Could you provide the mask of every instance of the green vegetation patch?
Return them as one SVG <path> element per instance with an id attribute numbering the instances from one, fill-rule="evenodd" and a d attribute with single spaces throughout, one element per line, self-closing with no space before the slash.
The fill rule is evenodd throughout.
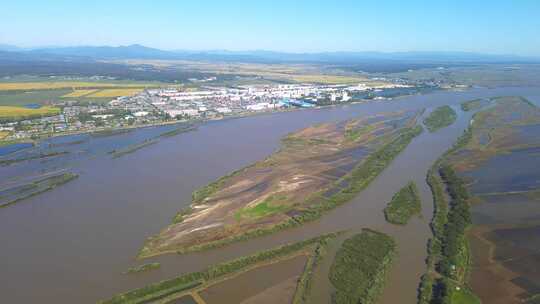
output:
<path id="1" fill-rule="evenodd" d="M 243 270 L 258 263 L 269 261 L 287 256 L 313 245 L 322 244 L 326 244 L 330 239 L 335 237 L 337 234 L 328 234 L 322 236 L 291 244 L 286 245 L 273 249 L 259 252 L 252 255 L 243 257 L 230 261 L 214 265 L 202 271 L 185 274 L 172 279 L 159 282 L 115 296 L 108 300 L 101 301 L 98 303 L 107 304 L 136 304 L 153 302 L 171 295 L 192 289 L 200 285 L 232 273 L 238 272 Z"/>
<path id="2" fill-rule="evenodd" d="M 375 128 L 375 124 L 370 124 L 357 128 L 350 128 L 345 131 L 345 138 L 350 141 L 355 141 L 361 137 L 362 136 L 371 132 Z"/>
<path id="3" fill-rule="evenodd" d="M 282 139 L 282 143 L 286 146 L 312 146 L 326 144 L 332 144 L 333 142 L 329 140 L 318 138 L 311 138 L 307 139 L 299 137 L 293 136 L 288 136 Z"/>
<path id="4" fill-rule="evenodd" d="M 460 288 L 459 290 L 455 290 L 452 292 L 451 301 L 452 304 L 481 304 L 481 302 L 479 298 L 475 295 L 468 289 L 464 288 Z"/>
<path id="5" fill-rule="evenodd" d="M 321 244 L 321 243 L 316 246 L 313 254 L 309 258 L 306 264 L 306 266 L 302 275 L 298 281 L 294 297 L 292 303 L 297 304 L 309 303 L 309 296 L 312 289 L 313 278 L 314 274 L 316 268 L 323 259 L 326 253 L 326 247 L 328 247 L 328 243 Z"/>
<path id="6" fill-rule="evenodd" d="M 392 262 L 396 249 L 396 244 L 392 238 L 382 233 L 371 230 L 365 229 L 360 233 L 344 241 L 341 248 L 338 251 L 330 270 L 329 278 L 336 291 L 332 296 L 332 302 L 337 304 L 346 303 L 361 303 L 365 304 L 374 303 L 381 291 L 385 281 L 386 273 Z"/>
<path id="7" fill-rule="evenodd" d="M 179 134 L 187 132 L 196 130 L 198 128 L 195 126 L 189 125 L 187 126 L 182 126 L 167 132 L 162 133 L 157 137 L 172 137 Z"/>
<path id="8" fill-rule="evenodd" d="M 284 205 L 276 205 L 276 202 L 283 201 L 288 198 L 284 195 L 271 195 L 262 202 L 252 207 L 247 207 L 240 210 L 235 214 L 235 219 L 239 220 L 243 218 L 258 218 L 281 212 L 285 211 L 288 207 Z"/>
<path id="9" fill-rule="evenodd" d="M 416 126 L 402 129 L 398 136 L 378 150 L 372 153 L 360 164 L 341 180 L 337 182 L 347 181 L 348 186 L 344 188 L 330 197 L 324 199 L 322 203 L 314 204 L 307 209 L 302 211 L 301 215 L 295 216 L 294 220 L 300 223 L 307 221 L 316 219 L 320 217 L 324 211 L 332 209 L 350 200 L 358 193 L 367 187 L 371 181 L 383 171 L 400 152 L 406 148 L 413 138 L 422 133 L 422 126 Z M 315 197 L 312 199 L 321 199 L 321 197 Z"/>
<path id="10" fill-rule="evenodd" d="M 53 189 L 70 181 L 76 179 L 79 175 L 69 172 L 65 172 L 57 175 L 46 177 L 36 181 L 4 191 L 2 195 L 0 195 L 0 208 L 8 206 L 28 198 Z"/>
<path id="11" fill-rule="evenodd" d="M 388 222 L 395 224 L 405 225 L 412 216 L 421 212 L 421 201 L 419 196 L 417 187 L 415 183 L 411 181 L 404 187 L 397 192 L 392 198 L 388 205 L 384 210 L 385 217 Z"/>
<path id="12" fill-rule="evenodd" d="M 437 108 L 432 112 L 430 114 L 426 119 L 425 117 L 424 123 L 430 132 L 434 132 L 442 128 L 449 126 L 455 122 L 457 115 L 455 111 L 449 106 L 445 105 Z"/>
<path id="13" fill-rule="evenodd" d="M 133 267 L 129 268 L 126 272 L 127 274 L 131 274 L 149 271 L 154 269 L 158 269 L 161 265 L 160 263 L 156 262 L 152 263 L 149 263 L 138 266 Z"/>
<path id="14" fill-rule="evenodd" d="M 129 154 L 133 153 L 143 148 L 158 143 L 157 139 L 148 139 L 144 141 L 143 142 L 131 145 L 128 146 L 122 149 L 109 151 L 111 152 L 108 153 L 111 154 L 113 158 L 118 158 L 123 156 Z"/>
<path id="15" fill-rule="evenodd" d="M 464 233 L 471 223 L 471 219 L 468 200 L 469 196 L 463 180 L 459 178 L 454 170 L 447 162 L 448 157 L 468 144 L 472 138 L 472 131 L 470 126 L 458 139 L 452 148 L 439 158 L 428 172 L 427 181 L 432 190 L 434 203 L 434 215 L 431 225 L 434 236 L 428 243 L 428 271 L 422 278 L 419 289 L 418 303 L 422 304 L 435 303 L 480 303 L 477 297 L 467 289 L 467 273 L 470 267 L 470 257 L 469 246 Z M 449 199 L 445 194 L 446 189 Z"/>
<path id="16" fill-rule="evenodd" d="M 47 90 L 25 91 L 0 91 L 0 105 L 5 106 L 23 106 L 27 104 L 38 104 L 42 105 L 49 104 L 52 102 L 60 100 L 61 96 L 68 93 L 71 90 L 67 89 L 56 89 L 54 90 Z"/>
<path id="17" fill-rule="evenodd" d="M 54 151 L 56 152 L 44 153 L 39 153 L 41 154 L 31 156 L 18 158 L 10 159 L 6 159 L 0 160 L 0 166 L 6 166 L 17 163 L 32 160 L 49 158 L 62 155 L 69 154 L 69 152 L 65 151 L 60 151 L 58 152 Z"/>
<path id="18" fill-rule="evenodd" d="M 481 99 L 473 99 L 475 100 L 466 101 L 460 104 L 461 108 L 464 111 L 470 111 L 479 109 L 484 105 L 485 101 Z"/>
<path id="19" fill-rule="evenodd" d="M 0 122 L 16 121 L 21 120 L 28 119 L 37 118 L 56 115 L 60 113 L 61 109 L 56 107 L 44 106 L 36 109 L 16 106 L 0 106 Z"/>

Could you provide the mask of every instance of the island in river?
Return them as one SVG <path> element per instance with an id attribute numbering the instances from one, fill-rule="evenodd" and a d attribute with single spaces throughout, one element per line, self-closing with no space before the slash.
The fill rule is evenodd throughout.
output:
<path id="1" fill-rule="evenodd" d="M 320 216 L 322 211 L 330 209 L 348 200 L 365 187 L 422 129 L 416 125 L 419 111 L 405 111 L 312 126 L 290 134 L 283 139 L 281 149 L 265 159 L 225 176 L 193 193 L 193 201 L 189 208 L 178 213 L 172 224 L 156 236 L 149 239 L 140 253 L 140 257 L 147 257 L 169 252 L 183 252 L 210 248 L 230 242 L 273 232 L 285 228 L 297 225 Z"/>

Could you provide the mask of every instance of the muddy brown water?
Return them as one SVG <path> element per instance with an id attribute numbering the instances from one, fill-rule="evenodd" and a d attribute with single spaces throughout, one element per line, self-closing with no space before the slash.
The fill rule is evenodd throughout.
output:
<path id="1" fill-rule="evenodd" d="M 168 302 L 165 304 L 197 304 L 197 303 L 193 298 L 191 295 L 186 295 L 174 300 Z"/>
<path id="2" fill-rule="evenodd" d="M 437 157 L 447 149 L 468 124 L 470 113 L 461 114 L 458 123 L 434 133 L 424 133 L 413 141 L 373 183 L 352 201 L 324 215 L 321 219 L 299 228 L 205 252 L 182 255 L 167 255 L 151 259 L 145 262 L 159 261 L 163 264 L 160 269 L 136 276 L 122 275 L 126 269 L 139 263 L 134 258 L 145 239 L 168 225 L 177 211 L 189 204 L 192 191 L 223 175 L 267 156 L 279 147 L 279 139 L 293 131 L 313 124 L 399 110 L 428 108 L 446 104 L 455 104 L 475 98 L 505 95 L 521 95 L 540 102 L 540 88 L 501 88 L 497 89 L 476 89 L 464 92 L 443 92 L 399 98 L 395 100 L 273 114 L 205 123 L 195 131 L 163 139 L 159 143 L 113 160 L 105 153 L 124 141 L 131 143 L 137 136 L 144 138 L 162 129 L 149 128 L 109 137 L 92 138 L 82 143 L 56 148 L 74 150 L 67 159 L 56 159 L 43 162 L 32 161 L 0 168 L 0 183 L 14 183 L 30 175 L 56 169 L 68 168 L 81 175 L 78 179 L 53 190 L 0 210 L 0 259 L 1 263 L 0 286 L 3 301 L 8 303 L 93 303 L 118 293 L 184 273 L 199 270 L 209 265 L 312 236 L 343 229 L 371 227 L 393 235 L 398 243 L 399 253 L 380 303 L 415 303 L 418 280 L 425 268 L 426 241 L 430 234 L 428 225 L 432 211 L 431 193 L 425 182 L 426 171 Z M 382 210 L 393 194 L 411 179 L 417 182 L 423 202 L 423 218 L 416 218 L 404 227 L 386 224 Z"/>
<path id="3" fill-rule="evenodd" d="M 209 304 L 232 303 L 239 303 L 264 291 L 290 278 L 299 278 L 305 266 L 307 258 L 304 254 L 296 257 L 254 269 L 241 274 L 233 278 L 214 285 L 199 293 L 202 298 Z"/>

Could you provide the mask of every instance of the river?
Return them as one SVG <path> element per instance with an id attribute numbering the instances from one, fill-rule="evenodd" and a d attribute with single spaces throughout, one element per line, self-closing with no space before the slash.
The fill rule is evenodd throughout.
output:
<path id="1" fill-rule="evenodd" d="M 496 89 L 474 89 L 463 92 L 441 92 L 403 97 L 392 100 L 288 112 L 209 122 L 200 126 L 197 130 L 162 139 L 158 143 L 119 158 L 111 158 L 101 146 L 160 131 L 167 127 L 148 128 L 91 141 L 84 153 L 70 155 L 69 162 L 61 164 L 80 174 L 78 179 L 55 189 L 0 210 L 0 258 L 1 264 L 0 283 L 3 301 L 9 303 L 93 303 L 118 293 L 233 258 L 288 242 L 342 229 L 369 227 L 388 233 L 397 239 L 399 253 L 380 303 L 416 303 L 416 291 L 420 275 L 425 271 L 426 241 L 430 235 L 429 224 L 432 212 L 431 194 L 425 180 L 427 170 L 439 155 L 449 148 L 469 122 L 470 113 L 460 113 L 457 123 L 435 133 L 425 132 L 414 140 L 371 184 L 352 201 L 324 215 L 320 220 L 272 235 L 204 252 L 181 255 L 167 255 L 147 260 L 162 262 L 161 269 L 138 275 L 123 275 L 128 268 L 141 262 L 134 260 L 145 239 L 168 225 L 177 211 L 189 204 L 192 191 L 223 175 L 267 156 L 279 147 L 279 140 L 288 133 L 313 124 L 397 110 L 431 108 L 445 104 L 457 105 L 461 102 L 475 98 L 505 95 L 520 95 L 540 103 L 540 88 L 500 88 Z M 393 194 L 410 180 L 417 181 L 422 197 L 423 217 L 412 221 L 405 227 L 385 223 L 382 210 Z M 31 161 L 0 168 L 0 176 L 4 182 L 19 172 L 34 172 L 44 166 L 51 170 L 60 165 L 53 162 Z"/>

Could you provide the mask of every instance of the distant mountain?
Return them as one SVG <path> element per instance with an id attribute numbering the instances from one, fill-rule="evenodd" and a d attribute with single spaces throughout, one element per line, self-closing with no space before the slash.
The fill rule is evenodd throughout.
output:
<path id="1" fill-rule="evenodd" d="M 260 50 L 245 51 L 212 50 L 202 51 L 180 50 L 167 51 L 135 44 L 127 46 L 97 46 L 53 47 L 29 49 L 24 49 L 8 45 L 0 45 L 0 70 L 0 74 L 11 73 L 37 73 L 44 74 L 77 73 L 77 66 L 87 74 L 101 70 L 103 75 L 126 78 L 128 74 L 139 79 L 143 78 L 177 80 L 186 77 L 186 71 L 181 71 L 181 78 L 177 72 L 168 71 L 166 76 L 163 69 L 157 69 L 150 72 L 148 65 L 140 65 L 123 69 L 121 64 L 107 65 L 98 61 L 107 60 L 146 59 L 176 60 L 218 62 L 271 63 L 283 63 L 332 65 L 338 67 L 357 71 L 386 73 L 391 72 L 406 71 L 410 69 L 433 68 L 441 66 L 462 66 L 478 64 L 499 63 L 509 64 L 518 63 L 540 63 L 540 58 L 524 57 L 509 55 L 494 55 L 465 52 L 395 52 L 391 53 L 377 52 L 330 52 L 308 53 L 291 53 Z"/>
<path id="2" fill-rule="evenodd" d="M 111 46 L 89 46 L 67 47 L 44 48 L 31 50 L 29 53 L 36 54 L 48 54 L 68 56 L 77 56 L 98 59 L 170 59 L 174 57 L 174 53 L 144 46 L 135 44 L 135 45 L 113 47 Z"/>
<path id="3" fill-rule="evenodd" d="M 5 44 L 0 44 L 0 51 L 12 51 L 10 52 L 24 51 L 24 49 L 13 45 Z"/>
<path id="4" fill-rule="evenodd" d="M 135 44 L 126 46 L 88 46 L 39 48 L 28 50 L 9 45 L 0 45 L 0 51 L 6 51 L 19 52 L 44 58 L 48 56 L 64 56 L 74 59 L 78 58 L 110 60 L 117 59 L 157 59 L 182 60 L 255 62 L 268 63 L 311 63 L 344 64 L 364 63 L 373 61 L 431 63 L 485 63 L 530 62 L 540 62 L 540 58 L 526 57 L 511 55 L 495 55 L 466 52 L 333 52 L 303 53 L 293 53 L 259 50 L 247 51 L 208 50 L 202 51 L 180 50 L 168 51 Z"/>

